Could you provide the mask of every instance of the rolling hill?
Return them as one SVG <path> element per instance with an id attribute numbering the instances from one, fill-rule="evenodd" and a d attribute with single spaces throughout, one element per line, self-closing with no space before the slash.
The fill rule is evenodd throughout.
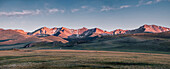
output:
<path id="1" fill-rule="evenodd" d="M 61 41 L 63 43 L 67 43 L 68 41 L 56 36 L 41 37 L 43 38 L 40 37 L 28 35 L 20 31 L 18 33 L 18 30 L 3 30 L 3 28 L 0 32 L 0 38 L 1 36 L 0 41 L 0 48 L 1 50 L 4 49 L 20 48 L 23 48 L 26 44 L 30 43 L 43 42 L 48 42 Z"/>
<path id="2" fill-rule="evenodd" d="M 108 35 L 109 36 L 103 36 L 91 41 L 85 43 L 77 42 L 81 40 L 79 40 L 76 42 L 75 43 L 77 44 L 72 46 L 74 47 L 64 47 L 62 48 L 71 49 L 88 50 L 97 50 L 114 51 L 122 51 L 139 52 L 164 52 L 169 53 L 170 51 L 170 32 L 164 32 L 162 33 L 145 33 L 129 34 L 125 34 L 112 36 Z"/>
<path id="3" fill-rule="evenodd" d="M 71 41 L 68 43 L 58 46 L 53 46 L 52 48 L 52 44 L 43 44 L 33 47 L 27 49 L 61 49 L 59 48 L 63 49 L 86 50 L 93 50 L 110 51 L 115 51 L 132 52 L 139 52 L 156 53 L 166 53 L 170 54 L 170 32 L 164 32 L 160 33 L 144 33 L 128 34 L 124 34 L 114 35 L 110 35 L 92 38 L 75 39 L 72 41 Z"/>

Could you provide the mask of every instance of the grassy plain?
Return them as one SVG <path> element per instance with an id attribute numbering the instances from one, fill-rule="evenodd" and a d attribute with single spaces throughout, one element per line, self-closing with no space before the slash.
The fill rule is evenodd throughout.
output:
<path id="1" fill-rule="evenodd" d="M 85 50 L 53 50 L 48 49 L 44 50 L 14 50 L 0 51 L 0 69 L 170 69 L 170 55 L 168 54 L 162 54 L 144 53 L 125 52 L 107 51 L 103 51 Z"/>

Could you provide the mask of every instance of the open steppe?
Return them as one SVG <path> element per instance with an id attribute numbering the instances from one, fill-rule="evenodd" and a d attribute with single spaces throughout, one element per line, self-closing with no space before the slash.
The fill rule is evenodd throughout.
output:
<path id="1" fill-rule="evenodd" d="M 108 51 L 103 51 L 85 50 L 54 50 L 50 49 L 40 50 L 34 50 L 25 49 L 21 50 L 8 50 L 0 51 L 0 69 L 169 69 L 170 67 L 170 55 L 168 54 L 162 54 L 144 53 L 126 52 Z"/>

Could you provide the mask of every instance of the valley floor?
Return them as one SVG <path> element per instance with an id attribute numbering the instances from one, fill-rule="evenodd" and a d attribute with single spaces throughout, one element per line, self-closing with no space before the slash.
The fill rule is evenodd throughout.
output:
<path id="1" fill-rule="evenodd" d="M 102 51 L 84 50 L 8 50 L 4 51 L 0 51 L 0 69 L 170 69 L 170 55 L 168 54 L 162 54 L 144 53 L 125 52 L 107 51 Z"/>

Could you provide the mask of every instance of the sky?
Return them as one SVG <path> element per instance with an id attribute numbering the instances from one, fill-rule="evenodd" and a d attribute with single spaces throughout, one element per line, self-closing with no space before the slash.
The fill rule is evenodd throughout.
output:
<path id="1" fill-rule="evenodd" d="M 152 24 L 161 26 L 168 27 L 170 28 L 170 0 L 0 0 L 0 28 L 7 29 L 23 29 L 24 31 L 31 32 L 37 29 L 45 26 L 50 28 L 57 27 L 64 27 L 74 29 L 76 29 L 84 27 L 91 28 L 96 28 L 94 27 L 100 28 L 104 30 L 111 31 L 117 29 L 124 29 L 128 30 L 135 29 L 145 24 L 152 25 Z"/>

